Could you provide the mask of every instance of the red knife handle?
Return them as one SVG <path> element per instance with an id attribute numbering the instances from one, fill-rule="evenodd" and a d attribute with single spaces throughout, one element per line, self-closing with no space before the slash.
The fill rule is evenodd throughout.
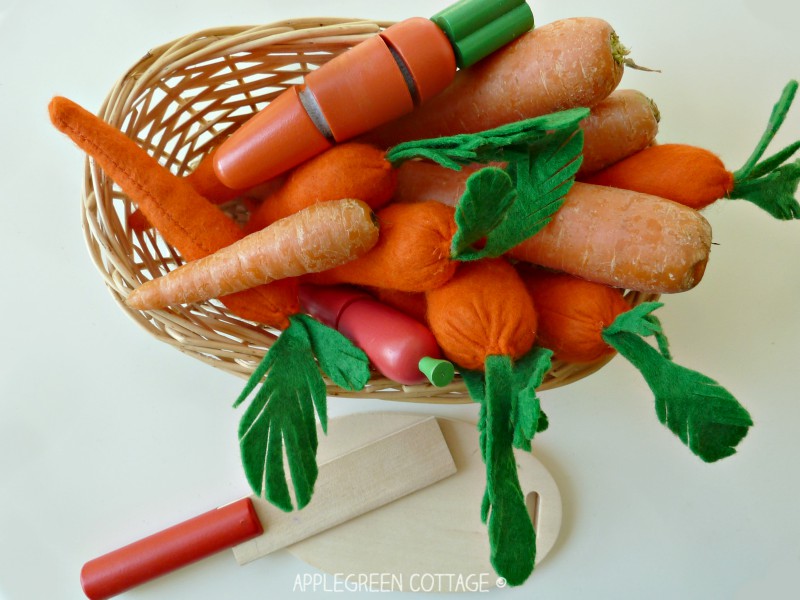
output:
<path id="1" fill-rule="evenodd" d="M 103 600 L 119 594 L 136 586 L 225 549 L 229 548 L 263 533 L 262 525 L 249 498 L 243 499 L 210 511 L 87 562 L 81 570 L 81 584 L 85 594 L 91 600 Z"/>

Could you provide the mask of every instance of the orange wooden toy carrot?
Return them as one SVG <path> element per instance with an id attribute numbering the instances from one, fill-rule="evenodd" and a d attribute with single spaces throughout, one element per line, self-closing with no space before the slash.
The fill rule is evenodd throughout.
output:
<path id="1" fill-rule="evenodd" d="M 413 204 L 390 204 L 376 213 L 380 227 L 380 233 L 377 244 L 368 252 L 355 260 L 329 270 L 304 277 L 306 282 L 324 285 L 340 284 L 344 283 L 385 288 L 410 292 L 421 292 L 441 285 L 450 279 L 456 270 L 457 261 L 450 259 L 450 245 L 456 230 L 453 209 L 436 202 Z"/>
<path id="2" fill-rule="evenodd" d="M 344 199 L 310 206 L 203 258 L 187 263 L 163 276 L 147 282 L 132 292 L 126 301 L 129 306 L 142 310 L 150 310 L 178 304 L 186 304 L 219 297 L 283 279 L 325 270 L 352 260 L 372 248 L 378 238 L 377 222 L 370 208 L 359 200 Z"/>
<path id="3" fill-rule="evenodd" d="M 800 147 L 800 142 L 796 142 L 767 159 L 760 160 L 783 122 L 798 88 L 797 81 L 791 81 L 786 87 L 771 116 L 767 129 L 755 150 L 743 167 L 735 172 L 728 171 L 721 159 L 709 150 L 683 144 L 666 144 L 649 147 L 584 180 L 588 182 L 639 191 L 660 196 L 700 210 L 719 199 L 743 199 L 754 203 L 778 219 L 787 220 L 800 218 L 800 206 L 794 197 L 800 177 L 800 161 L 784 164 Z"/>
<path id="4" fill-rule="evenodd" d="M 381 147 L 389 147 L 403 141 L 445 135 L 475 132 L 520 120 L 579 106 L 593 106 L 605 98 L 618 86 L 624 70 L 626 50 L 620 43 L 611 26 L 599 18 L 571 18 L 539 26 L 470 68 L 459 71 L 451 85 L 443 92 L 408 115 L 378 128 L 366 135 L 364 139 Z"/>
<path id="5" fill-rule="evenodd" d="M 50 103 L 50 119 L 57 128 L 66 134 L 83 150 L 97 161 L 103 169 L 128 195 L 169 244 L 177 249 L 185 260 L 190 261 L 203 257 L 242 238 L 241 229 L 217 207 L 198 194 L 186 180 L 172 174 L 123 133 L 66 98 L 56 97 Z M 225 297 L 221 300 L 234 313 L 244 318 L 268 325 L 283 328 L 288 325 L 287 317 L 299 310 L 296 281 L 287 280 Z"/>
<path id="6" fill-rule="evenodd" d="M 358 198 L 376 210 L 389 201 L 396 187 L 396 170 L 386 159 L 385 152 L 367 144 L 348 142 L 333 147 L 292 170 L 282 185 L 264 199 L 252 213 L 245 228 L 246 232 L 251 233 L 317 202 L 347 198 Z"/>

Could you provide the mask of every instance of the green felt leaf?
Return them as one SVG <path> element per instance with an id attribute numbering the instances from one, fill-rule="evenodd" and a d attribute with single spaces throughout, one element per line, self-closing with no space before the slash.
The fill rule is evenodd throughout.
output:
<path id="1" fill-rule="evenodd" d="M 482 423 L 485 431 L 484 459 L 486 470 L 486 490 L 482 507 L 482 514 L 487 522 L 491 552 L 491 562 L 498 575 L 504 577 L 510 585 L 518 585 L 524 582 L 533 571 L 536 551 L 536 536 L 519 482 L 513 448 L 512 406 L 516 395 L 511 360 L 508 356 L 497 355 L 487 357 L 485 365 L 485 417 Z"/>
<path id="2" fill-rule="evenodd" d="M 248 482 L 255 493 L 264 497 L 283 510 L 290 511 L 292 507 L 284 466 L 284 453 L 286 458 L 298 508 L 302 508 L 310 501 L 317 475 L 316 454 L 318 443 L 316 428 L 315 411 L 325 411 L 327 390 L 312 352 L 311 341 L 302 320 L 291 317 L 289 326 L 272 346 L 246 385 L 235 405 L 240 405 L 264 375 L 264 381 L 244 413 L 239 425 L 239 438 L 242 463 Z M 323 412 L 318 415 L 324 423 L 326 416 Z"/>
<path id="3" fill-rule="evenodd" d="M 514 430 L 514 447 L 527 451 L 532 451 L 531 442 L 535 434 L 546 429 L 548 423 L 541 410 L 540 401 L 537 395 L 536 390 L 542 383 L 544 377 L 551 367 L 553 351 L 535 346 L 528 354 L 516 362 L 512 371 L 513 385 L 516 392 L 513 399 L 511 420 Z"/>
<path id="4" fill-rule="evenodd" d="M 660 327 L 654 328 L 653 321 L 646 316 L 659 305 L 648 302 L 648 307 L 635 312 L 624 313 L 610 326 L 603 331 L 603 339 L 639 370 L 654 394 L 657 417 L 694 453 L 706 462 L 712 462 L 734 454 L 736 446 L 745 436 L 752 423 L 750 415 L 728 391 L 709 377 L 679 365 L 647 343 L 642 336 L 661 334 Z"/>
<path id="5" fill-rule="evenodd" d="M 458 170 L 461 166 L 473 163 L 485 163 L 504 160 L 505 147 L 524 145 L 546 136 L 553 131 L 572 130 L 590 113 L 588 108 L 575 108 L 542 116 L 515 122 L 492 129 L 470 134 L 463 134 L 411 141 L 398 144 L 388 151 L 386 157 L 389 162 L 396 166 L 404 161 L 417 158 L 425 158 L 448 168 Z"/>
<path id="6" fill-rule="evenodd" d="M 318 361 L 321 368 L 336 385 L 347 390 L 362 390 L 370 378 L 369 360 L 365 353 L 339 332 L 327 326 L 308 315 L 299 314 L 295 317 L 303 322 L 308 332 L 312 350 Z"/>
<path id="7" fill-rule="evenodd" d="M 494 167 L 487 167 L 476 172 L 467 179 L 465 192 L 455 211 L 456 233 L 451 242 L 451 256 L 456 259 L 467 260 L 481 257 L 481 252 L 472 246 L 497 227 L 516 198 L 513 181 L 504 170 Z"/>

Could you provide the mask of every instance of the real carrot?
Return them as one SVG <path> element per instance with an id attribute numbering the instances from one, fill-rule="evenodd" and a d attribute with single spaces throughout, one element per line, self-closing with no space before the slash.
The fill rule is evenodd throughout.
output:
<path id="1" fill-rule="evenodd" d="M 376 213 L 380 228 L 379 240 L 371 250 L 355 260 L 323 272 L 307 275 L 304 280 L 310 283 L 328 285 L 345 283 L 365 286 L 380 287 L 409 292 L 421 292 L 441 285 L 450 279 L 456 270 L 457 261 L 450 259 L 450 245 L 456 230 L 453 209 L 436 202 L 413 204 L 390 204 Z"/>
<path id="2" fill-rule="evenodd" d="M 352 260 L 370 249 L 378 239 L 377 222 L 369 206 L 358 200 L 344 199 L 314 205 L 304 209 L 207 256 L 185 264 L 163 276 L 147 282 L 132 292 L 125 301 L 130 307 L 146 310 L 216 298 L 271 282 L 325 270 Z"/>
<path id="3" fill-rule="evenodd" d="M 452 84 L 440 94 L 408 115 L 378 128 L 363 138 L 381 147 L 388 147 L 403 141 L 428 137 L 473 132 L 573 107 L 592 106 L 607 97 L 618 86 L 624 70 L 626 50 L 609 24 L 597 18 L 570 18 L 537 27 L 478 63 L 457 73 Z"/>
<path id="4" fill-rule="evenodd" d="M 207 255 L 240 239 L 243 235 L 239 227 L 217 207 L 198 194 L 185 179 L 173 175 L 131 139 L 115 128 L 66 98 L 55 97 L 49 107 L 51 121 L 58 130 L 66 134 L 99 164 L 111 179 L 115 181 L 158 229 L 165 241 L 176 248 L 184 259 L 191 261 Z M 296 281 L 287 280 L 226 297 L 221 300 L 233 312 L 241 317 L 271 326 L 283 328 L 288 325 L 287 317 L 299 310 Z"/>
<path id="5" fill-rule="evenodd" d="M 711 247 L 711 228 L 707 220 L 695 210 L 655 196 L 609 187 L 575 183 L 566 197 L 564 204 L 544 229 L 508 252 L 513 258 L 579 276 L 589 280 L 617 287 L 651 293 L 675 293 L 689 290 L 699 283 L 704 273 Z"/>
<path id="6" fill-rule="evenodd" d="M 658 109 L 654 102 L 640 91 L 630 89 L 616 90 L 605 99 L 591 108 L 590 115 L 580 123 L 584 133 L 583 162 L 577 178 L 585 177 L 625 158 L 651 145 L 657 136 L 660 117 Z"/>
<path id="7" fill-rule="evenodd" d="M 760 161 L 768 145 L 783 122 L 796 93 L 799 84 L 793 80 L 785 88 L 781 98 L 775 107 L 767 129 L 757 147 L 745 165 L 735 172 L 728 171 L 720 157 L 705 149 L 685 144 L 664 144 L 648 147 L 585 179 L 589 183 L 617 187 L 657 195 L 700 210 L 719 199 L 742 199 L 751 201 L 777 218 L 785 220 L 800 218 L 800 206 L 794 197 L 800 177 L 800 161 L 784 164 L 800 147 L 800 142 L 796 142 L 767 159 Z"/>
<path id="8" fill-rule="evenodd" d="M 348 198 L 357 198 L 365 202 L 373 209 L 377 209 L 387 203 L 393 194 L 396 184 L 396 171 L 386 159 L 385 152 L 367 144 L 348 142 L 333 147 L 297 167 L 290 172 L 282 185 L 264 199 L 252 213 L 245 229 L 248 233 L 261 229 L 269 224 L 318 202 Z"/>

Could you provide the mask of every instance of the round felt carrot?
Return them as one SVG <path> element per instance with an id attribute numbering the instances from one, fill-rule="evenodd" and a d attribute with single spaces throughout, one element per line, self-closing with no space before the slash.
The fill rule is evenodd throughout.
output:
<path id="1" fill-rule="evenodd" d="M 451 85 L 443 92 L 409 114 L 369 133 L 365 139 L 381 147 L 388 147 L 403 141 L 428 137 L 473 132 L 573 107 L 592 106 L 609 95 L 618 85 L 624 70 L 626 50 L 620 43 L 611 26 L 599 18 L 571 18 L 537 27 L 473 66 L 459 71 Z"/>
<path id="2" fill-rule="evenodd" d="M 651 293 L 675 293 L 689 290 L 701 281 L 709 257 L 711 242 L 711 227 L 705 218 L 695 210 L 655 196 L 609 187 L 575 183 L 566 197 L 563 205 L 544 229 L 509 252 L 516 259 L 558 270 L 611 286 Z"/>
<path id="3" fill-rule="evenodd" d="M 590 115 L 580 123 L 584 133 L 583 163 L 578 174 L 579 178 L 596 172 L 651 145 L 656 138 L 660 116 L 658 109 L 653 101 L 640 91 L 629 89 L 614 91 L 610 96 L 591 108 Z"/>
<path id="4" fill-rule="evenodd" d="M 622 290 L 576 277 L 568 274 L 528 267 L 519 269 L 520 275 L 533 301 L 538 318 L 537 345 L 552 350 L 555 359 L 573 363 L 584 363 L 593 362 L 614 353 L 614 349 L 609 346 L 602 337 L 603 330 L 612 324 L 619 315 L 630 309 Z"/>
<path id="5" fill-rule="evenodd" d="M 482 508 L 482 519 L 488 525 L 492 565 L 512 586 L 521 584 L 533 570 L 535 558 L 535 535 L 517 475 L 513 446 L 530 451 L 533 435 L 541 428 L 539 402 L 534 391 L 550 366 L 549 353 L 531 351 L 536 336 L 537 318 L 531 299 L 514 268 L 503 259 L 466 262 L 449 282 L 427 293 L 429 325 L 445 355 L 460 367 L 473 400 L 482 404 L 478 424 L 482 456 L 486 466 L 486 487 Z"/>
<path id="6" fill-rule="evenodd" d="M 649 147 L 586 179 L 587 182 L 643 192 L 667 198 L 696 209 L 701 209 L 719 199 L 742 199 L 751 201 L 777 218 L 784 220 L 800 218 L 800 206 L 794 196 L 800 177 L 800 161 L 784 164 L 800 147 L 800 142 L 796 142 L 767 159 L 761 161 L 763 154 L 783 122 L 798 88 L 798 82 L 792 81 L 785 87 L 782 97 L 775 106 L 767 128 L 756 149 L 743 167 L 735 172 L 728 171 L 721 159 L 708 150 L 686 144 L 666 144 Z"/>
<path id="7" fill-rule="evenodd" d="M 186 261 L 199 259 L 242 238 L 242 231 L 227 215 L 196 192 L 186 179 L 175 176 L 162 166 L 131 139 L 115 128 L 66 98 L 55 97 L 49 107 L 51 121 L 57 129 L 66 134 L 83 150 L 90 155 L 139 207 L 147 218 L 158 230 L 166 242 L 175 247 Z M 288 316 L 299 311 L 296 281 L 286 280 L 225 297 L 221 300 L 234 313 L 244 318 L 283 329 L 288 325 Z"/>
<path id="8" fill-rule="evenodd" d="M 317 202 L 347 198 L 358 198 L 374 209 L 381 207 L 392 197 L 396 183 L 396 171 L 386 159 L 385 152 L 367 144 L 351 142 L 335 146 L 293 169 L 279 188 L 267 197 L 253 212 L 245 228 L 249 234 Z"/>
<path id="9" fill-rule="evenodd" d="M 145 283 L 130 294 L 126 301 L 129 306 L 143 310 L 161 308 L 172 305 L 189 303 L 215 298 L 275 281 L 327 269 L 352 260 L 370 249 L 378 240 L 378 229 L 374 214 L 366 204 L 358 200 L 346 199 L 310 206 L 203 258 L 190 262 L 163 276 Z"/>
<path id="10" fill-rule="evenodd" d="M 453 208 L 435 202 L 412 204 L 390 204 L 376 213 L 380 226 L 380 233 L 377 244 L 368 252 L 355 260 L 323 272 L 311 274 L 303 278 L 310 283 L 328 285 L 344 283 L 385 288 L 410 292 L 421 292 L 441 285 L 451 278 L 456 269 L 457 261 L 450 259 L 450 245 L 456 230 Z"/>

